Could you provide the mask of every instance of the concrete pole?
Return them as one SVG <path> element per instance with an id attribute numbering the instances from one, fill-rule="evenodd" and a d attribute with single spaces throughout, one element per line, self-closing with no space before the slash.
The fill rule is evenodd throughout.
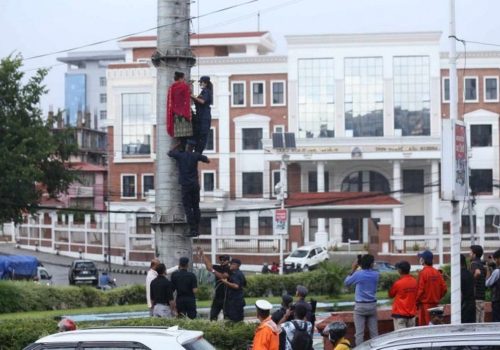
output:
<path id="1" fill-rule="evenodd" d="M 158 18 L 157 51 L 152 58 L 153 62 L 157 68 L 157 100 L 156 157 L 155 196 L 155 215 L 152 221 L 152 225 L 155 231 L 156 254 L 160 259 L 169 268 L 177 265 L 180 256 L 192 257 L 192 244 L 191 239 L 182 235 L 187 229 L 183 207 L 182 209 L 180 186 L 178 182 L 178 172 L 175 160 L 170 159 L 167 154 L 175 140 L 166 134 L 166 98 L 169 85 L 173 82 L 174 71 L 180 71 L 184 72 L 188 81 L 190 74 L 190 70 L 195 61 L 190 48 L 189 36 L 190 14 L 190 2 L 174 0 L 158 0 Z"/>

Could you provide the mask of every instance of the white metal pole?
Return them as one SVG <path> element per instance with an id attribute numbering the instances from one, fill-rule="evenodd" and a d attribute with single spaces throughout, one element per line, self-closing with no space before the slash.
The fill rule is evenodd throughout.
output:
<path id="1" fill-rule="evenodd" d="M 280 189 L 281 203 L 281 209 L 285 208 L 284 204 L 285 202 L 285 183 L 286 165 L 284 159 L 284 154 L 282 157 L 280 171 L 280 179 L 281 185 Z M 283 234 L 280 234 L 280 247 L 279 252 L 280 256 L 279 273 L 281 275 L 283 275 L 284 269 L 284 265 L 283 267 L 284 261 L 283 245 L 284 243 Z M 288 220 L 288 216 L 286 219 Z"/>
<path id="2" fill-rule="evenodd" d="M 461 295 L 460 262 L 460 247 L 461 243 L 460 228 L 460 213 L 459 209 L 460 203 L 458 200 L 452 200 L 452 216 L 450 232 L 451 236 L 451 247 L 450 251 L 451 267 L 451 324 L 457 324 L 461 323 Z M 449 55 L 450 106 L 450 118 L 453 126 L 453 121 L 457 120 L 458 112 L 458 91 L 456 63 L 456 49 L 455 26 L 455 0 L 450 0 L 449 5 L 450 16 L 449 21 L 449 44 L 450 46 Z M 447 155 L 454 160 L 454 154 Z M 455 142 L 452 136 L 452 142 Z M 449 149 L 454 149 L 454 146 Z"/>

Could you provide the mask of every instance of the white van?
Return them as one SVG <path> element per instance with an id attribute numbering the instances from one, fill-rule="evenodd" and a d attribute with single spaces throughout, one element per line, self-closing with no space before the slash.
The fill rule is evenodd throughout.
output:
<path id="1" fill-rule="evenodd" d="M 285 272 L 308 271 L 313 268 L 320 263 L 328 259 L 328 252 L 326 248 L 320 245 L 309 245 L 300 247 L 295 250 L 285 259 L 284 264 Z"/>

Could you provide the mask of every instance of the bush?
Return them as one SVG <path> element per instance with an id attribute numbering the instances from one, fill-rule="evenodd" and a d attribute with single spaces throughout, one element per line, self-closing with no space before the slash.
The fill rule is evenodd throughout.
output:
<path id="1" fill-rule="evenodd" d="M 57 332 L 57 321 L 50 319 L 24 319 L 20 320 L 16 320 L 0 321 L 0 350 L 17 350 L 22 349 L 31 343 L 44 336 Z"/>
<path id="2" fill-rule="evenodd" d="M 397 281 L 400 277 L 399 273 L 397 272 L 382 272 L 384 273 L 380 273 L 378 288 L 379 291 L 388 290 L 391 288 L 395 281 Z"/>

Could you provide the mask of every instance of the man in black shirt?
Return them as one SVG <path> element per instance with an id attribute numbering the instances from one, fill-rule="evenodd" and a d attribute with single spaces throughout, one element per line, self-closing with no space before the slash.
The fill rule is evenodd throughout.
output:
<path id="1" fill-rule="evenodd" d="M 189 236 L 194 237 L 198 236 L 199 223 L 201 215 L 199 205 L 200 197 L 199 195 L 200 189 L 198 177 L 198 162 L 210 163 L 209 159 L 205 156 L 193 151 L 193 146 L 189 141 L 185 151 L 179 150 L 181 143 L 176 144 L 169 152 L 168 155 L 177 160 L 179 172 L 179 184 L 181 185 L 182 197 L 182 201 L 187 221 L 190 228 Z"/>
<path id="2" fill-rule="evenodd" d="M 221 279 L 221 282 L 227 286 L 227 297 L 224 306 L 224 317 L 234 322 L 244 321 L 244 310 L 245 302 L 243 288 L 246 287 L 246 280 L 244 275 L 239 268 L 241 265 L 241 260 L 237 259 L 232 259 L 230 265 L 231 272 L 229 278 Z"/>
<path id="3" fill-rule="evenodd" d="M 197 280 L 195 274 L 188 271 L 189 260 L 186 256 L 179 259 L 179 270 L 173 273 L 171 278 L 174 288 L 177 292 L 176 302 L 176 306 L 178 314 L 193 319 L 197 317 L 195 293 L 197 292 Z"/>
<path id="4" fill-rule="evenodd" d="M 171 282 L 165 277 L 166 271 L 166 266 L 162 263 L 157 266 L 156 270 L 158 275 L 151 283 L 150 288 L 150 292 L 151 300 L 153 307 L 153 316 L 159 317 L 168 318 L 175 316 L 175 304 L 173 298 L 173 287 Z"/>
<path id="5" fill-rule="evenodd" d="M 230 273 L 229 263 L 231 258 L 227 255 L 223 255 L 219 256 L 219 260 L 220 264 L 218 266 L 217 264 L 213 265 L 210 260 L 209 257 L 205 256 L 203 250 L 200 248 L 198 248 L 198 253 L 202 259 L 208 271 L 213 273 L 216 277 L 215 292 L 210 311 L 210 321 L 216 321 L 221 311 L 223 310 L 227 292 L 227 288 L 225 284 L 221 282 L 221 279 L 228 278 Z"/>
<path id="6" fill-rule="evenodd" d="M 276 310 L 272 315 L 272 319 L 277 325 L 282 318 L 283 318 L 286 313 L 293 305 L 293 298 L 290 294 L 286 294 L 282 296 L 282 301 L 280 309 Z M 288 319 L 285 321 L 290 321 L 293 319 L 293 315 Z"/>
<path id="7" fill-rule="evenodd" d="M 484 323 L 484 310 L 485 292 L 486 270 L 481 260 L 483 254 L 483 250 L 482 246 L 478 245 L 472 245 L 470 248 L 470 255 L 471 261 L 470 266 L 470 270 L 474 278 L 475 311 L 475 319 L 477 323 Z"/>
<path id="8" fill-rule="evenodd" d="M 474 296 L 474 278 L 471 272 L 468 270 L 465 255 L 461 254 L 460 256 L 461 270 L 461 323 L 472 323 L 476 322 L 476 308 Z"/>

